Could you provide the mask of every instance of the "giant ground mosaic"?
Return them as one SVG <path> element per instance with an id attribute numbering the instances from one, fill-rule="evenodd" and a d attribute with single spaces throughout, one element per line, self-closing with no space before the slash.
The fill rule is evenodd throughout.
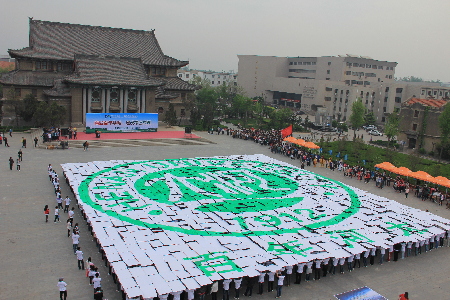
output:
<path id="1" fill-rule="evenodd" d="M 144 161 L 103 161 L 63 164 L 63 170 L 102 247 L 128 298 L 139 297 L 150 298 L 167 293 L 197 288 L 219 279 L 258 275 L 259 271 L 276 270 L 289 265 L 332 257 L 348 257 L 375 247 L 389 248 L 392 244 L 420 241 L 441 235 L 450 229 L 450 220 L 374 195 L 263 155 L 238 155 L 210 157 Z"/>

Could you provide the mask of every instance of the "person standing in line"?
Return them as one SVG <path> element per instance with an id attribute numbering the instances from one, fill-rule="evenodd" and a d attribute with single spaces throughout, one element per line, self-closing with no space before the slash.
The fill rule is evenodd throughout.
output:
<path id="1" fill-rule="evenodd" d="M 94 264 L 91 264 L 90 267 L 88 275 L 90 283 L 88 284 L 91 285 L 93 284 L 93 279 L 96 273 L 96 268 Z"/>
<path id="2" fill-rule="evenodd" d="M 253 287 L 255 283 L 256 279 L 256 277 L 247 276 L 246 279 L 246 289 L 244 293 L 244 297 L 245 296 L 251 297 L 252 295 Z"/>
<path id="3" fill-rule="evenodd" d="M 370 259 L 370 264 L 373 265 L 374 265 L 375 261 L 376 253 L 376 247 L 372 247 L 374 248 L 371 248 Z"/>
<path id="4" fill-rule="evenodd" d="M 67 285 L 64 281 L 64 279 L 65 278 L 61 277 L 58 282 L 57 285 L 58 289 L 59 287 L 60 296 L 60 300 L 66 300 L 67 298 Z"/>
<path id="5" fill-rule="evenodd" d="M 282 272 L 278 271 L 277 272 L 276 274 L 278 279 L 277 284 L 277 293 L 276 298 L 280 298 L 281 296 L 282 288 L 284 283 L 284 279 L 285 277 Z"/>
<path id="6" fill-rule="evenodd" d="M 384 261 L 384 258 L 386 250 L 384 247 L 380 247 L 379 249 L 380 251 L 380 255 L 379 264 L 382 265 Z"/>
<path id="7" fill-rule="evenodd" d="M 233 279 L 235 286 L 235 297 L 233 298 L 238 299 L 239 299 L 240 295 L 240 289 L 242 281 L 242 278 L 235 278 L 237 279 Z"/>
<path id="8" fill-rule="evenodd" d="M 96 271 L 95 276 L 92 281 L 93 282 L 93 286 L 95 290 L 96 289 L 100 287 L 101 287 L 101 279 L 98 272 L 97 273 Z"/>
<path id="9" fill-rule="evenodd" d="M 230 279 L 225 279 L 223 282 L 223 300 L 229 300 L 229 286 L 232 280 Z"/>
<path id="10" fill-rule="evenodd" d="M 300 284 L 302 281 L 302 274 L 305 268 L 305 264 L 303 263 L 299 263 L 301 264 L 297 264 L 297 272 L 295 274 L 295 282 L 293 283 L 297 284 Z"/>
<path id="11" fill-rule="evenodd" d="M 70 196 L 66 196 L 65 200 L 64 198 L 65 205 L 64 212 L 68 212 L 67 213 L 69 212 L 69 207 L 71 200 L 69 197 Z"/>
<path id="12" fill-rule="evenodd" d="M 315 261 L 315 269 L 314 280 L 320 280 L 321 274 L 321 270 L 322 272 L 321 268 L 322 260 L 319 259 Z"/>
<path id="13" fill-rule="evenodd" d="M 194 300 L 195 296 L 195 290 L 193 289 L 185 289 L 185 291 L 187 294 L 187 300 Z"/>
<path id="14" fill-rule="evenodd" d="M 10 147 L 8 143 L 8 141 L 7 137 L 3 137 L 5 147 Z"/>
<path id="15" fill-rule="evenodd" d="M 336 270 L 339 260 L 338 258 L 334 257 L 332 259 L 332 267 L 330 269 L 330 274 L 336 275 L 335 274 Z"/>
<path id="16" fill-rule="evenodd" d="M 274 287 L 275 276 L 275 272 L 272 272 L 272 271 L 268 273 L 268 292 L 272 292 Z"/>
<path id="17" fill-rule="evenodd" d="M 172 300 L 180 300 L 180 296 L 182 292 L 183 291 L 179 291 L 175 292 L 171 292 L 170 295 L 171 293 L 173 297 Z"/>
<path id="18" fill-rule="evenodd" d="M 19 171 L 21 170 L 21 164 L 19 159 L 17 159 L 16 162 L 16 170 Z"/>
<path id="19" fill-rule="evenodd" d="M 413 242 L 411 241 L 410 240 L 407 244 L 407 248 L 406 257 L 407 257 L 411 256 L 412 252 L 412 246 Z"/>
<path id="20" fill-rule="evenodd" d="M 23 153 L 21 149 L 19 149 L 18 154 L 18 158 L 21 162 L 23 158 Z"/>
<path id="21" fill-rule="evenodd" d="M 346 259 L 345 257 L 341 257 L 340 259 L 339 257 L 339 265 L 340 273 L 343 274 L 344 274 L 344 266 Z"/>
<path id="22" fill-rule="evenodd" d="M 408 198 L 408 195 L 410 191 L 409 185 L 407 188 L 406 186 L 405 193 L 405 198 Z"/>
<path id="23" fill-rule="evenodd" d="M 261 271 L 259 271 L 258 282 L 259 292 L 258 290 L 258 295 L 262 295 L 263 293 L 263 289 L 266 273 Z"/>
<path id="24" fill-rule="evenodd" d="M 364 267 L 367 267 L 369 254 L 370 254 L 370 250 L 368 248 L 365 252 L 364 250 L 363 259 L 363 263 Z"/>
<path id="25" fill-rule="evenodd" d="M 211 286 L 211 291 L 210 291 L 212 298 L 212 300 L 217 300 L 217 296 L 219 284 L 218 281 L 214 281 L 212 285 Z M 175 293 L 172 293 L 174 296 L 173 300 L 180 300 L 180 297 L 178 293 L 178 297 L 175 297 Z M 181 295 L 181 292 L 177 292 L 180 293 Z"/>
<path id="26" fill-rule="evenodd" d="M 328 275 L 328 270 L 330 259 L 331 258 L 327 258 L 322 261 L 322 265 L 323 277 L 326 277 L 327 273 Z"/>
<path id="27" fill-rule="evenodd" d="M 46 221 L 47 223 L 48 221 L 48 219 L 50 211 L 48 205 L 45 205 L 44 209 L 44 213 Z"/>
<path id="28" fill-rule="evenodd" d="M 360 260 L 361 254 L 359 253 L 357 254 L 355 254 L 354 257 L 354 263 L 353 268 L 355 268 L 357 263 L 358 263 L 358 267 L 359 269 L 361 265 Z"/>
<path id="29" fill-rule="evenodd" d="M 54 223 L 58 222 L 56 221 L 60 222 L 59 213 L 59 211 L 58 206 L 55 206 L 54 217 Z"/>
<path id="30" fill-rule="evenodd" d="M 285 277 L 286 281 L 286 286 L 290 286 L 291 280 L 291 276 L 293 272 L 293 266 L 286 266 L 285 269 L 286 269 L 286 273 Z"/>
<path id="31" fill-rule="evenodd" d="M 79 239 L 80 237 L 76 230 L 74 229 L 72 234 L 73 248 L 74 255 L 76 255 L 76 251 L 79 243 Z"/>
<path id="32" fill-rule="evenodd" d="M 306 265 L 306 272 L 305 281 L 309 281 L 311 276 L 312 271 L 313 261 L 309 261 Z"/>
<path id="33" fill-rule="evenodd" d="M 38 138 L 36 136 L 34 139 L 34 147 L 37 147 L 38 142 Z"/>
<path id="34" fill-rule="evenodd" d="M 348 257 L 347 260 L 347 267 L 349 272 L 352 272 L 353 268 L 353 262 L 354 256 L 352 255 Z"/>
<path id="35" fill-rule="evenodd" d="M 11 156 L 9 159 L 9 162 L 10 170 L 12 170 L 14 163 L 14 158 L 13 160 Z"/>
<path id="36" fill-rule="evenodd" d="M 68 216 L 71 223 L 72 225 L 73 223 L 74 211 L 74 207 L 72 207 L 72 209 L 68 212 Z"/>
<path id="37" fill-rule="evenodd" d="M 70 219 L 68 219 L 66 225 L 66 226 L 68 233 L 67 232 L 68 236 L 69 238 L 70 236 L 70 235 L 72 228 L 72 222 L 71 224 Z"/>
<path id="38" fill-rule="evenodd" d="M 83 252 L 81 251 L 81 247 L 77 247 L 76 255 L 77 257 L 78 262 L 78 266 L 79 270 L 83 270 L 85 269 L 84 267 L 83 256 Z"/>
<path id="39" fill-rule="evenodd" d="M 98 287 L 98 288 L 94 290 L 94 300 L 102 300 L 103 298 L 103 292 L 101 288 L 102 287 Z"/>

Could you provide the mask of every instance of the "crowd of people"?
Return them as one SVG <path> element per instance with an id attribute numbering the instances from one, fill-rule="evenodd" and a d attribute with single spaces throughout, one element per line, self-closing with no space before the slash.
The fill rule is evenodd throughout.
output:
<path id="1" fill-rule="evenodd" d="M 342 157 L 334 157 L 301 147 L 291 143 L 283 141 L 280 131 L 276 130 L 260 130 L 252 128 L 248 129 L 240 127 L 239 129 L 217 129 L 218 134 L 222 131 L 233 138 L 236 138 L 254 142 L 264 146 L 268 146 L 272 153 L 279 154 L 290 157 L 293 160 L 298 160 L 302 169 L 306 167 L 322 167 L 342 172 L 343 176 L 363 181 L 367 184 L 371 182 L 375 183 L 376 187 L 381 189 L 385 187 L 392 187 L 396 192 L 405 194 L 406 199 L 413 191 L 415 196 L 423 201 L 431 201 L 450 210 L 450 194 L 437 186 L 433 186 L 425 182 L 412 184 L 402 176 L 397 176 L 383 170 L 374 168 L 369 168 L 364 165 L 350 165 L 346 163 Z"/>
<path id="2" fill-rule="evenodd" d="M 79 244 L 80 234 L 80 230 L 78 222 L 74 224 L 75 207 L 72 207 L 69 211 L 71 200 L 69 196 L 65 196 L 64 200 L 61 196 L 60 181 L 58 176 L 50 163 L 48 166 L 48 173 L 49 179 L 54 189 L 56 201 L 54 212 L 54 223 L 60 223 L 61 209 L 63 213 L 67 213 L 67 223 L 66 221 L 67 236 L 72 239 L 72 249 L 77 261 L 78 270 L 85 270 L 87 279 L 89 277 L 89 285 L 93 286 L 94 291 L 93 292 L 94 300 L 103 300 L 103 291 L 101 285 L 101 277 L 97 267 L 92 262 L 91 256 L 84 262 L 84 254 Z M 65 282 L 63 277 L 61 277 L 57 284 L 60 294 L 60 300 L 67 300 L 67 283 Z M 44 210 L 45 222 L 48 222 L 50 211 L 49 206 L 45 205 Z"/>

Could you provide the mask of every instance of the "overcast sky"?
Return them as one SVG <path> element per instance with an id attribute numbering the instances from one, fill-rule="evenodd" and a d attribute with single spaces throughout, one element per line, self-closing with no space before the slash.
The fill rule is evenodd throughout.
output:
<path id="1" fill-rule="evenodd" d="M 1 2 L 0 35 L 0 55 L 7 54 L 7 49 L 18 49 L 28 46 L 28 16 L 39 20 L 144 30 L 155 29 L 156 35 L 165 54 L 181 60 L 190 60 L 189 68 L 219 71 L 239 70 L 237 54 L 281 56 L 323 56 L 349 54 L 369 56 L 375 59 L 398 62 L 396 76 L 417 76 L 426 79 L 438 79 L 450 83 L 450 0 L 421 1 L 417 0 L 224 0 L 107 0 L 18 0 Z"/>

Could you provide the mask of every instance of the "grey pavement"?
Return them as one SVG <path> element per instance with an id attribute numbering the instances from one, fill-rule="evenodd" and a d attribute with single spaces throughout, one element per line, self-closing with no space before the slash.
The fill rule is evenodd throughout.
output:
<path id="1" fill-rule="evenodd" d="M 1 176 L 0 203 L 0 299 L 59 299 L 59 294 L 56 285 L 59 277 L 64 277 L 68 285 L 68 299 L 93 299 L 93 289 L 83 271 L 78 271 L 76 259 L 72 251 L 72 242 L 65 229 L 66 213 L 61 213 L 61 223 L 53 223 L 53 209 L 56 203 L 53 188 L 48 179 L 47 166 L 50 162 L 61 177 L 62 175 L 60 164 L 70 162 L 83 162 L 99 160 L 124 159 L 135 159 L 140 160 L 242 154 L 264 154 L 289 163 L 299 166 L 299 162 L 280 155 L 272 154 L 266 146 L 261 146 L 255 143 L 232 138 L 226 135 L 210 135 L 205 132 L 195 132 L 200 136 L 215 143 L 213 144 L 186 145 L 180 144 L 125 147 L 106 147 L 92 148 L 85 152 L 79 148 L 64 150 L 49 150 L 31 147 L 31 136 L 20 133 L 13 133 L 13 137 L 9 139 L 10 149 L 0 144 L 0 172 Z M 334 299 L 333 295 L 364 286 L 368 286 L 389 299 L 397 299 L 399 294 L 408 291 L 411 299 L 449 299 L 448 290 L 450 275 L 445 271 L 449 265 L 450 248 L 444 247 L 418 256 L 399 261 L 357 269 L 353 272 L 326 277 L 319 281 L 302 282 L 301 284 L 283 288 L 283 299 Z M 412 196 L 408 199 L 389 188 L 380 190 L 373 184 L 365 184 L 354 179 L 345 178 L 339 171 L 333 172 L 327 169 L 310 167 L 309 170 L 345 183 L 423 210 L 427 209 L 440 216 L 450 219 L 450 211 L 431 202 L 423 202 Z M 84 221 L 76 207 L 75 221 L 80 224 L 81 235 L 80 244 L 86 258 L 92 256 L 94 264 L 99 266 L 106 300 L 122 299 L 106 269 Z M 27 137 L 29 148 L 23 149 L 24 157 L 21 167 L 23 171 L 9 170 L 8 161 L 9 157 L 17 158 L 21 136 Z M 47 203 L 51 209 L 49 222 L 45 223 L 43 208 Z M 255 294 L 252 298 L 263 299 L 275 298 L 275 291 L 261 296 Z M 67 185 L 62 182 L 62 196 L 72 196 Z"/>

